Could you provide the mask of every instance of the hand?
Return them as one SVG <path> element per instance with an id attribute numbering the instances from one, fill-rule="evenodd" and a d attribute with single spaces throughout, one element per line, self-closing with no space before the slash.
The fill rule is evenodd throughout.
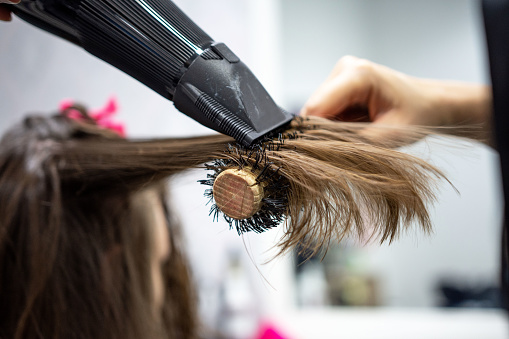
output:
<path id="1" fill-rule="evenodd" d="M 303 107 L 301 114 L 318 116 L 334 120 L 351 121 L 370 121 L 375 124 L 401 127 L 410 125 L 429 126 L 433 127 L 442 126 L 454 127 L 478 124 L 483 126 L 468 136 L 480 140 L 487 141 L 491 117 L 491 91 L 487 86 L 448 81 L 431 80 L 415 78 L 369 61 L 349 56 L 341 59 L 336 65 L 327 80 L 320 86 Z M 369 133 L 391 133 L 390 129 L 370 129 Z"/>
<path id="2" fill-rule="evenodd" d="M 0 6 L 0 21 L 11 21 L 11 14 L 9 10 L 4 7 Z M 0 5 L 1 3 L 12 4 L 17 4 L 22 0 L 0 0 Z"/>

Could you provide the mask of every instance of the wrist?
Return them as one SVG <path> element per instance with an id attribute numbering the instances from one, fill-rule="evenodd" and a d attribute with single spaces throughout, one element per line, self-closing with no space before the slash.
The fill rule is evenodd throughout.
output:
<path id="1" fill-rule="evenodd" d="M 452 127 L 460 127 L 458 131 L 452 133 L 463 135 L 489 144 L 491 137 L 491 123 L 492 101 L 491 88 L 485 85 L 448 81 L 429 81 L 429 87 L 431 90 L 431 96 L 432 108 L 439 116 L 441 126 Z M 465 135 L 466 130 L 461 131 L 461 127 L 468 127 L 470 131 Z"/>

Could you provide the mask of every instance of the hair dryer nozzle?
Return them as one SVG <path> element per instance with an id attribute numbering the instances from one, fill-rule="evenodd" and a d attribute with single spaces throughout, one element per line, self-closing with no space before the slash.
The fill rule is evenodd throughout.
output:
<path id="1" fill-rule="evenodd" d="M 222 133 L 229 135 L 245 146 L 249 146 L 262 137 L 290 122 L 293 116 L 280 109 L 254 75 L 247 67 L 225 44 L 220 43 L 211 46 L 210 50 L 195 59 L 184 74 L 178 84 L 173 100 L 178 109 L 204 125 Z M 218 58 L 210 58 L 213 53 Z"/>
<path id="2" fill-rule="evenodd" d="M 204 125 L 217 131 L 232 136 L 243 145 L 247 146 L 290 121 L 292 116 L 278 108 L 267 92 L 248 68 L 223 44 L 217 44 L 171 1 L 167 0 L 22 0 L 20 4 L 10 7 L 16 15 L 32 24 L 81 46 L 92 54 L 120 69 L 175 103 L 177 109 Z"/>

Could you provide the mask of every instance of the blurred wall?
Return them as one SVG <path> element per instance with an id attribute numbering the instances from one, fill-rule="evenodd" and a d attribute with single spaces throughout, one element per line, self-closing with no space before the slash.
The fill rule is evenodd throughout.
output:
<path id="1" fill-rule="evenodd" d="M 283 79 L 285 104 L 299 107 L 326 77 L 338 59 L 345 55 L 353 55 L 374 61 L 414 76 L 477 82 L 487 82 L 488 78 L 486 60 L 484 52 L 484 40 L 480 4 L 478 0 L 450 0 L 446 1 L 434 0 L 425 1 L 413 0 L 281 0 L 282 25 L 281 54 L 283 61 Z"/>
<path id="2" fill-rule="evenodd" d="M 480 2 L 461 0 L 324 0 L 318 1 L 296 0 L 281 0 L 282 26 L 281 52 L 283 69 L 283 95 L 285 106 L 297 111 L 308 97 L 327 76 L 338 59 L 344 55 L 356 55 L 418 77 L 458 80 L 476 82 L 488 82 Z M 357 252 L 357 271 L 372 274 L 379 280 L 382 304 L 392 306 L 436 306 L 438 283 L 445 278 L 469 286 L 498 283 L 498 279 L 502 199 L 501 195 L 496 153 L 487 147 L 472 143 L 459 143 L 445 139 L 433 139 L 407 149 L 429 160 L 445 171 L 459 193 L 447 184 L 441 184 L 437 203 L 432 211 L 434 230 L 433 236 L 427 237 L 417 230 L 411 230 L 390 246 L 368 246 Z"/>

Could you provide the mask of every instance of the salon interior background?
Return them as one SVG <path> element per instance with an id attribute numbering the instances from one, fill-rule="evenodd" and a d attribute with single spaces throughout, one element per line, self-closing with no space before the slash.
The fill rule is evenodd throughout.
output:
<path id="1" fill-rule="evenodd" d="M 499 266 L 499 245 L 502 199 L 495 152 L 481 145 L 455 144 L 442 139 L 429 141 L 409 148 L 446 170 L 460 194 L 443 184 L 438 203 L 433 210 L 435 232 L 430 238 L 413 231 L 389 247 L 345 245 L 332 250 L 325 262 L 300 267 L 297 275 L 293 256 L 262 265 L 270 256 L 270 247 L 278 236 L 278 230 L 240 238 L 223 223 L 211 223 L 202 188 L 195 181 L 205 177 L 204 171 L 195 171 L 175 179 L 172 186 L 174 201 L 186 231 L 190 255 L 199 287 L 204 317 L 211 326 L 236 327 L 220 320 L 227 308 L 241 310 L 240 323 L 249 324 L 251 319 L 265 317 L 274 319 L 297 338 L 316 335 L 317 327 L 323 331 L 322 338 L 345 334 L 352 338 L 361 338 L 363 329 L 353 329 L 357 319 L 368 321 L 390 334 L 402 315 L 397 310 L 410 306 L 423 324 L 426 320 L 428 331 L 438 331 L 445 335 L 448 328 L 454 338 L 470 338 L 478 332 L 485 338 L 503 338 L 509 333 L 498 310 L 472 311 L 461 325 L 446 315 L 438 317 L 432 309 L 445 301 L 438 290 L 441 283 L 474 288 L 496 285 Z M 225 42 L 247 63 L 283 107 L 296 111 L 327 75 L 340 57 L 349 54 L 369 59 L 415 76 L 487 83 L 488 77 L 479 2 L 470 0 L 214 0 L 177 0 L 177 4 L 216 40 Z M 211 132 L 175 110 L 172 104 L 114 68 L 75 47 L 15 19 L 12 23 L 0 25 L 0 128 L 2 132 L 28 112 L 52 112 L 62 98 L 72 98 L 93 107 L 100 107 L 111 94 L 115 94 L 121 105 L 120 119 L 126 122 L 128 135 L 132 137 L 183 136 L 206 134 Z M 356 313 L 358 309 L 333 308 L 329 292 L 336 287 L 338 295 L 359 292 L 345 288 L 350 280 L 368 288 L 371 299 L 365 303 L 379 306 L 385 325 L 370 317 L 372 313 Z M 241 288 L 227 289 L 235 279 L 232 269 L 247 278 Z M 244 293 L 243 304 L 228 305 L 228 293 Z M 342 303 L 355 305 L 355 299 L 343 296 Z M 331 278 L 342 280 L 344 285 L 334 287 Z"/>

